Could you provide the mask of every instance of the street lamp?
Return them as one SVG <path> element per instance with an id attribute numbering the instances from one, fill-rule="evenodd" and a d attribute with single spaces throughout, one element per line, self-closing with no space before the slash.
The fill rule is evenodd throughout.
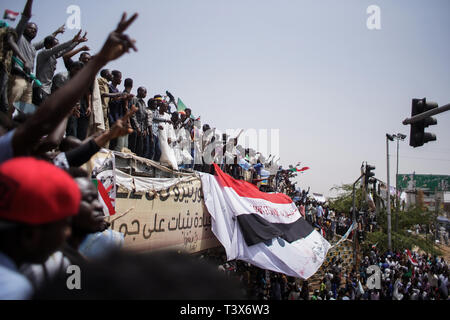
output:
<path id="1" fill-rule="evenodd" d="M 387 160 L 387 225 L 388 245 L 388 249 L 391 253 L 392 251 L 391 230 L 391 216 L 390 195 L 390 189 L 389 158 L 389 141 L 394 141 L 394 135 L 386 134 L 386 140 Z"/>
<path id="2" fill-rule="evenodd" d="M 391 228 L 391 216 L 390 193 L 390 187 L 389 154 L 389 141 L 397 140 L 397 162 L 396 185 L 396 193 L 398 192 L 398 170 L 399 156 L 398 158 L 399 150 L 399 141 L 401 140 L 403 141 L 407 136 L 403 134 L 399 133 L 396 135 L 386 134 L 387 161 L 387 211 L 388 227 L 387 225 L 388 231 L 388 247 L 390 251 L 392 251 Z M 398 229 L 398 206 L 397 205 L 396 216 L 396 232 Z M 398 202 L 397 195 L 395 196 Z"/>
<path id="3" fill-rule="evenodd" d="M 393 135 L 394 139 L 398 140 L 397 141 L 397 159 L 396 178 L 396 208 L 395 227 L 396 233 L 398 230 L 398 220 L 399 208 L 400 204 L 398 192 L 398 179 L 399 159 L 399 141 L 404 141 L 407 136 L 403 134 L 399 133 L 397 135 Z"/>

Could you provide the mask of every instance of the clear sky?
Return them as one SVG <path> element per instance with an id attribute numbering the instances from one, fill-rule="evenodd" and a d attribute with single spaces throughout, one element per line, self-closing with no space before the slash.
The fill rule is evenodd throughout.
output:
<path id="1" fill-rule="evenodd" d="M 126 55 L 107 67 L 123 71 L 123 78 L 132 77 L 136 87 L 144 85 L 152 96 L 170 90 L 207 123 L 222 130 L 230 128 L 280 129 L 280 162 L 285 166 L 299 162 L 312 168 L 300 177 L 298 185 L 303 188 L 311 187 L 311 191 L 331 196 L 330 187 L 344 183 L 351 183 L 359 176 L 361 163 L 365 161 L 376 166 L 376 177 L 386 181 L 386 133 L 403 133 L 409 135 L 409 127 L 401 124 L 410 115 L 412 98 L 426 98 L 441 105 L 450 103 L 450 0 L 343 0 L 277 1 L 159 0 L 107 0 L 86 1 L 68 0 L 34 0 L 33 19 L 39 27 L 37 38 L 42 38 L 64 23 L 70 15 L 65 12 L 69 5 L 78 5 L 81 10 L 81 28 L 87 30 L 91 52 L 97 52 L 110 31 L 114 29 L 123 11 L 139 12 L 140 16 L 127 33 L 136 39 L 139 52 Z M 439 125 L 427 129 L 437 135 L 438 140 L 415 149 L 409 146 L 409 138 L 400 144 L 400 173 L 450 174 L 450 111 L 436 116 Z M 366 23 L 370 15 L 366 11 L 371 4 L 380 7 L 381 30 L 368 30 Z M 0 8 L 22 11 L 25 1 L 3 0 Z M 396 143 L 391 143 L 391 184 L 395 184 Z M 59 40 L 68 40 L 75 34 L 75 30 L 67 30 Z M 64 67 L 59 62 L 58 72 Z"/>

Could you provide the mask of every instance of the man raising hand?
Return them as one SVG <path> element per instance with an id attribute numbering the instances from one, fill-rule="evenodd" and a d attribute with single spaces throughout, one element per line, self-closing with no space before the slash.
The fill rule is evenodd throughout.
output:
<path id="1" fill-rule="evenodd" d="M 93 57 L 78 73 L 63 86 L 42 103 L 40 107 L 32 117 L 20 127 L 15 130 L 8 133 L 0 138 L 0 163 L 10 158 L 29 154 L 39 142 L 42 136 L 50 134 L 64 119 L 69 113 L 94 80 L 97 73 L 109 62 L 120 57 L 131 48 L 136 51 L 135 41 L 123 33 L 139 15 L 135 14 L 129 19 L 126 19 L 127 15 L 124 12 L 116 30 L 110 33 L 103 47 L 98 54 Z"/>

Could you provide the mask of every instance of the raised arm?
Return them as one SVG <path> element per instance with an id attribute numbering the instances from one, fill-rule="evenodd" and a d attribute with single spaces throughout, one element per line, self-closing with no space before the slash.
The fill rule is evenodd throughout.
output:
<path id="1" fill-rule="evenodd" d="M 94 141 L 100 148 L 106 145 L 107 142 L 113 139 L 132 133 L 133 129 L 128 126 L 128 119 L 134 115 L 138 109 L 134 105 L 125 115 L 123 118 L 117 120 L 114 124 L 110 129 L 94 139 Z"/>
<path id="2" fill-rule="evenodd" d="M 60 32 L 61 34 L 65 32 L 65 25 L 63 25 L 60 27 L 50 35 L 54 37 L 56 37 Z M 40 50 L 40 49 L 44 48 L 44 39 L 41 40 L 41 41 L 34 43 L 33 44 L 36 50 Z"/>
<path id="3" fill-rule="evenodd" d="M 75 37 L 71 45 L 57 53 L 57 58 L 58 58 L 73 50 L 78 44 L 88 41 L 87 37 L 86 39 L 87 32 L 86 31 L 83 37 L 80 36 L 81 32 L 79 32 Z M 81 51 L 90 51 L 90 49 L 88 46 L 84 45 L 85 46 L 80 47 Z"/>
<path id="4" fill-rule="evenodd" d="M 83 51 L 88 51 L 90 50 L 89 47 L 85 46 L 63 53 L 63 60 L 66 67 L 69 65 L 72 60 L 71 58 L 77 54 Z M 85 42 L 87 41 L 86 35 L 88 33 L 86 32 L 83 37 L 80 37 L 81 31 L 80 29 L 80 32 L 75 36 L 73 41 L 78 43 Z"/>
<path id="5" fill-rule="evenodd" d="M 77 167 L 82 165 L 88 161 L 94 155 L 109 141 L 124 135 L 131 133 L 133 130 L 127 126 L 127 118 L 136 110 L 132 110 L 124 116 L 124 118 L 118 120 L 111 129 L 103 133 L 99 136 L 89 140 L 85 142 L 76 148 L 66 152 L 65 153 L 69 166 L 75 166 Z"/>
<path id="6" fill-rule="evenodd" d="M 90 85 L 94 80 L 97 73 L 110 61 L 117 59 L 132 48 L 136 51 L 135 42 L 123 33 L 137 17 L 135 13 L 128 21 L 126 18 L 126 13 L 124 13 L 117 29 L 110 33 L 101 51 L 64 86 L 58 90 L 47 99 L 43 103 L 33 116 L 22 126 L 15 131 L 12 141 L 14 156 L 20 156 L 27 155 L 39 141 L 41 137 L 53 131 L 70 112 L 75 104 L 88 89 Z"/>
<path id="7" fill-rule="evenodd" d="M 64 138 L 64 134 L 66 131 L 67 122 L 69 117 L 67 115 L 62 122 L 58 125 L 54 131 L 47 136 L 41 141 L 40 141 L 38 146 L 36 149 L 35 153 L 37 154 L 41 154 L 54 149 L 58 147 L 63 139 Z"/>
<path id="8" fill-rule="evenodd" d="M 21 13 L 25 16 L 29 18 L 31 18 L 32 14 L 32 10 L 33 0 L 27 0 L 26 4 L 24 8 L 24 11 Z"/>
<path id="9" fill-rule="evenodd" d="M 75 42 L 71 42 L 71 44 L 67 47 L 60 50 L 56 53 L 56 58 L 60 58 L 61 57 L 68 52 L 74 49 L 79 44 Z M 81 47 L 85 49 L 84 51 L 89 51 L 90 49 L 89 47 L 85 46 Z"/>
<path id="10" fill-rule="evenodd" d="M 59 27 L 56 31 L 52 33 L 52 36 L 55 37 L 59 34 L 61 33 L 62 35 L 65 31 L 65 24 L 63 24 L 63 25 Z"/>
<path id="11" fill-rule="evenodd" d="M 19 39 L 22 36 L 27 24 L 30 19 L 32 15 L 32 8 L 33 0 L 27 0 L 26 4 L 22 13 L 21 19 L 20 20 L 15 29 L 18 36 Z"/>
<path id="12" fill-rule="evenodd" d="M 86 38 L 87 33 L 86 31 L 83 37 L 81 37 L 81 31 L 82 33 L 81 29 L 74 37 L 73 39 L 62 44 L 60 44 L 50 49 L 49 51 L 52 55 L 56 53 L 58 58 L 67 52 L 75 48 L 75 46 L 79 44 L 80 43 L 85 42 L 89 39 Z M 89 49 L 88 47 L 82 47 L 83 49 L 87 49 L 86 51 L 90 50 Z"/>
<path id="13" fill-rule="evenodd" d="M 57 55 L 57 57 L 61 56 L 63 54 L 64 50 L 66 50 L 69 48 L 73 48 L 77 45 L 76 38 L 73 39 L 68 41 L 64 43 L 59 44 L 55 46 L 50 49 L 43 50 L 38 54 L 44 55 L 48 57 L 55 55 Z"/>
<path id="14" fill-rule="evenodd" d="M 65 63 L 75 55 L 83 51 L 86 51 L 84 46 L 70 51 L 64 54 L 63 57 Z"/>

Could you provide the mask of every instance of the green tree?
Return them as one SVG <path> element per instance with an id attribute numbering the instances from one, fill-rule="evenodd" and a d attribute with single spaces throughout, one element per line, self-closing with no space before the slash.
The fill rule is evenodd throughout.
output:
<path id="1" fill-rule="evenodd" d="M 391 233 L 392 247 L 394 251 L 402 251 L 406 249 L 411 249 L 417 246 L 422 250 L 428 253 L 440 255 L 440 251 L 431 239 L 430 233 L 426 238 L 422 235 L 416 235 L 414 232 L 416 225 L 429 226 L 433 225 L 436 218 L 434 213 L 425 209 L 419 201 L 419 206 L 410 208 L 408 210 L 399 212 L 398 217 L 398 228 L 397 232 L 391 227 Z M 377 214 L 377 230 L 371 233 L 366 233 L 366 240 L 360 244 L 363 250 L 368 250 L 372 245 L 376 244 L 381 251 L 387 251 L 388 247 L 387 232 L 387 212 L 384 206 L 384 199 L 381 199 L 383 206 Z M 329 200 L 330 207 L 337 212 L 341 212 L 350 213 L 352 206 L 352 184 L 344 184 L 340 186 L 336 186 L 331 189 L 338 192 L 339 195 Z M 357 210 L 367 211 L 368 206 L 365 200 L 364 190 L 357 185 L 356 190 L 355 203 Z M 391 205 L 393 206 L 396 200 L 392 197 Z M 393 227 L 394 219 L 392 214 L 391 220 Z M 392 206 L 391 211 L 393 213 L 395 209 Z M 375 194 L 375 198 L 379 197 Z"/>
<path id="2" fill-rule="evenodd" d="M 352 199 L 353 189 L 352 184 L 344 184 L 340 186 L 335 186 L 330 190 L 338 192 L 338 194 L 336 197 L 332 198 L 328 201 L 331 208 L 338 213 L 344 213 L 348 214 L 351 213 L 353 197 Z M 363 209 L 363 210 L 367 208 L 367 204 L 363 201 L 364 197 L 363 189 L 358 185 L 355 188 L 355 204 L 356 208 Z M 363 204 L 362 208 L 360 206 L 361 202 Z"/>
<path id="3" fill-rule="evenodd" d="M 442 253 L 435 244 L 430 234 L 428 236 L 416 235 L 414 231 L 416 225 L 429 226 L 433 224 L 435 219 L 434 213 L 426 210 L 423 210 L 418 207 L 413 207 L 405 211 L 399 212 L 398 219 L 398 230 L 396 231 L 391 227 L 391 239 L 393 251 L 402 251 L 406 249 L 413 249 L 415 246 L 430 254 L 442 255 Z M 362 245 L 363 248 L 367 250 L 375 243 L 382 252 L 388 249 L 387 224 L 387 214 L 386 210 L 382 210 L 377 217 L 377 222 L 379 227 L 377 231 L 367 234 L 366 240 Z"/>

